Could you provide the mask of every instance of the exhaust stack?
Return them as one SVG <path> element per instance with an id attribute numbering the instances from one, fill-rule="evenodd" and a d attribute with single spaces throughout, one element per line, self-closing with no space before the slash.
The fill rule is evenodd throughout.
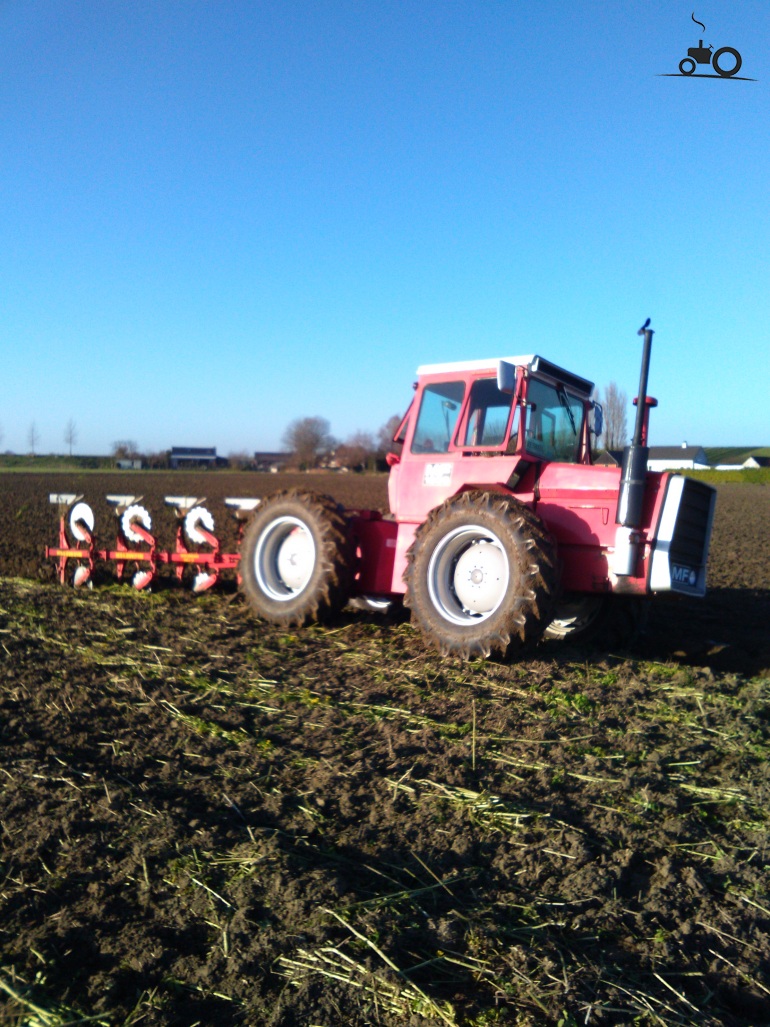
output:
<path id="1" fill-rule="evenodd" d="M 624 449 L 616 521 L 617 526 L 614 564 L 613 568 L 616 575 L 627 576 L 633 574 L 636 565 L 639 539 L 638 530 L 641 523 L 649 449 L 646 443 L 645 423 L 647 415 L 647 391 L 651 346 L 653 332 L 649 317 L 637 334 L 644 337 L 644 342 L 634 435 L 631 444 Z"/>

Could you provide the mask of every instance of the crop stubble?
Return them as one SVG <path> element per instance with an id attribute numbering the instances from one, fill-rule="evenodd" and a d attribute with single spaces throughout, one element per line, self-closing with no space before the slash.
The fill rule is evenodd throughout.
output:
<path id="1" fill-rule="evenodd" d="M 121 585 L 76 593 L 49 584 L 40 553 L 57 528 L 48 492 L 84 491 L 105 534 L 110 514 L 95 501 L 106 492 L 143 491 L 156 524 L 173 525 L 159 498 L 165 493 L 264 494 L 287 479 L 220 474 L 197 476 L 3 476 L 0 505 L 0 839 L 0 944 L 7 1022 L 53 1024 L 95 1015 L 105 1024 L 459 1024 L 753 1024 L 770 1022 L 770 919 L 767 880 L 770 569 L 770 488 L 721 486 L 706 600 L 657 602 L 644 640 L 620 654 L 545 646 L 515 665 L 437 660 L 407 624 L 348 612 L 331 626 L 287 634 L 258 623 L 233 589 L 197 597 L 171 587 L 146 596 Z M 350 505 L 385 506 L 384 478 L 302 478 Z"/>

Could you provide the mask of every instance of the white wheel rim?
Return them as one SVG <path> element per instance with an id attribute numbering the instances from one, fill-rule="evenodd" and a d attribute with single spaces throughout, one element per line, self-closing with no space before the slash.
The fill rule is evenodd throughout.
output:
<path id="1" fill-rule="evenodd" d="M 276 601 L 290 601 L 302 592 L 310 581 L 316 562 L 316 549 L 312 534 L 300 519 L 290 516 L 283 516 L 272 521 L 260 535 L 254 555 L 254 569 L 257 583 L 264 594 Z"/>
<path id="2" fill-rule="evenodd" d="M 474 625 L 488 618 L 498 609 L 506 594 L 510 577 L 509 562 L 502 543 L 495 533 L 479 525 L 465 525 L 447 533 L 437 545 L 429 561 L 427 573 L 428 591 L 434 608 L 449 622 L 462 626 Z"/>

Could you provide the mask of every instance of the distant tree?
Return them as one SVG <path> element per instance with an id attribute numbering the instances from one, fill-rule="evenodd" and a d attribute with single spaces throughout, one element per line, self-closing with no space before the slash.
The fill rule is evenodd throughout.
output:
<path id="1" fill-rule="evenodd" d="M 128 439 L 129 440 L 119 440 L 112 443 L 112 455 L 114 459 L 136 459 L 140 457 L 137 441 Z"/>
<path id="2" fill-rule="evenodd" d="M 602 402 L 604 417 L 604 449 L 609 450 L 617 450 L 623 448 L 626 444 L 628 435 L 627 416 L 628 396 L 624 393 L 613 380 L 605 389 Z"/>
<path id="3" fill-rule="evenodd" d="M 70 417 L 65 428 L 64 437 L 65 444 L 67 444 L 69 448 L 69 455 L 72 456 L 73 447 L 77 440 L 78 435 L 76 425 L 73 419 Z"/>
<path id="4" fill-rule="evenodd" d="M 228 454 L 228 462 L 231 467 L 241 470 L 247 469 L 253 465 L 253 457 L 248 451 L 236 451 Z"/>
<path id="5" fill-rule="evenodd" d="M 335 458 L 341 467 L 345 467 L 350 470 L 363 470 L 373 460 L 376 448 L 373 436 L 369 433 L 359 430 L 349 437 L 345 442 L 338 446 L 335 452 Z"/>
<path id="6" fill-rule="evenodd" d="M 330 452 L 334 447 L 335 441 L 330 432 L 330 425 L 327 419 L 318 416 L 298 418 L 291 422 L 286 429 L 283 436 L 283 443 L 294 456 L 297 463 L 302 467 L 308 469 L 316 466 L 322 456 Z"/>
<path id="7" fill-rule="evenodd" d="M 34 456 L 40 440 L 40 436 L 38 430 L 34 421 L 33 421 L 29 428 L 27 437 L 30 454 Z"/>
<path id="8" fill-rule="evenodd" d="M 403 415 L 396 414 L 391 416 L 379 430 L 377 436 L 377 448 L 379 453 L 385 454 L 391 449 L 394 436 L 403 419 Z"/>
<path id="9" fill-rule="evenodd" d="M 169 455 L 168 451 L 160 451 L 158 452 L 152 452 L 145 455 L 144 460 L 147 467 L 151 469 L 167 469 Z"/>

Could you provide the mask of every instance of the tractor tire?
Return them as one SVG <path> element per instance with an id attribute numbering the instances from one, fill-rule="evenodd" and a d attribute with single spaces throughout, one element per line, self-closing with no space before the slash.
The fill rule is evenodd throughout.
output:
<path id="1" fill-rule="evenodd" d="M 712 59 L 712 64 L 716 72 L 722 77 L 731 77 L 737 74 L 742 65 L 742 58 L 739 52 L 735 49 L 731 47 L 723 47 L 715 52 Z M 725 54 L 730 54 L 734 59 L 734 64 L 731 69 L 725 70 L 720 67 L 719 61 L 720 57 Z"/>
<path id="2" fill-rule="evenodd" d="M 473 490 L 451 497 L 433 511 L 418 529 L 407 555 L 405 602 L 427 642 L 445 655 L 455 655 L 465 659 L 494 655 L 504 659 L 538 641 L 550 620 L 558 588 L 556 544 L 537 515 L 511 497 L 483 490 Z"/>
<path id="3" fill-rule="evenodd" d="M 555 607 L 553 619 L 544 632 L 544 640 L 575 644 L 594 644 L 603 648 L 624 647 L 634 642 L 643 629 L 648 609 L 646 602 L 640 598 L 605 595 L 568 595 L 561 598 Z"/>
<path id="4" fill-rule="evenodd" d="M 244 533 L 239 566 L 243 591 L 254 612 L 264 620 L 285 627 L 294 627 L 328 619 L 344 607 L 350 595 L 355 568 L 355 553 L 346 519 L 337 503 L 330 497 L 297 489 L 276 492 L 260 504 Z"/>

